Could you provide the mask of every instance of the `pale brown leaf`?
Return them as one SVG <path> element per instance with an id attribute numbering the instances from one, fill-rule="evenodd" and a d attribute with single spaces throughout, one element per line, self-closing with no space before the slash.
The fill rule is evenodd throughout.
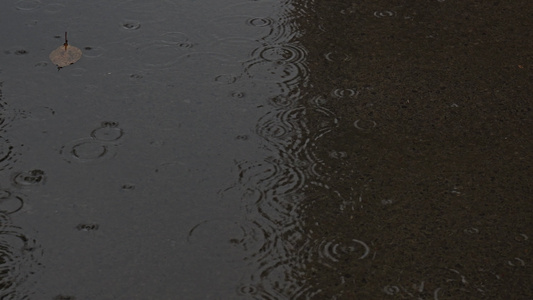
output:
<path id="1" fill-rule="evenodd" d="M 72 64 L 76 62 L 80 59 L 82 55 L 82 51 L 78 48 L 67 44 L 59 47 L 50 53 L 49 57 L 51 61 L 59 67 L 64 67 Z"/>

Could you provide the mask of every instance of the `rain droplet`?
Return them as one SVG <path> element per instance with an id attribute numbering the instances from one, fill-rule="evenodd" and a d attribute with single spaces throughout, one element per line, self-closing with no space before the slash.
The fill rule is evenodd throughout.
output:
<path id="1" fill-rule="evenodd" d="M 105 121 L 101 123 L 101 127 L 107 127 L 111 128 L 118 127 L 119 123 L 118 122 L 110 121 Z"/>
<path id="2" fill-rule="evenodd" d="M 275 21 L 273 19 L 269 18 L 262 18 L 256 17 L 258 18 L 251 18 L 246 20 L 246 24 L 257 27 L 263 27 L 273 25 L 271 24 Z"/>
<path id="3" fill-rule="evenodd" d="M 472 227 L 464 229 L 464 232 L 468 234 L 475 234 L 479 233 L 479 229 L 478 229 L 474 227 Z"/>
<path id="4" fill-rule="evenodd" d="M 326 241 L 328 240 L 323 241 L 317 246 L 317 250 L 319 255 L 322 259 L 321 263 L 325 265 L 330 267 L 334 267 L 333 264 L 338 262 L 344 259 L 349 257 L 353 257 L 359 259 L 363 259 L 367 257 L 371 249 L 366 245 L 368 244 L 356 239 L 346 242 L 341 242 L 334 240 Z"/>
<path id="5" fill-rule="evenodd" d="M 129 191 L 133 190 L 135 189 L 135 185 L 131 184 L 126 184 L 122 185 L 122 190 Z"/>
<path id="6" fill-rule="evenodd" d="M 289 45 L 268 45 L 261 48 L 256 49 L 252 54 L 258 56 L 263 60 L 271 62 L 283 61 L 286 62 L 300 62 L 306 58 L 307 52 L 302 46 L 295 44 L 291 44 Z"/>
<path id="7" fill-rule="evenodd" d="M 386 10 L 382 11 L 376 11 L 374 12 L 374 16 L 379 18 L 388 17 L 393 17 L 397 14 L 395 13 L 397 12 Z"/>
<path id="8" fill-rule="evenodd" d="M 28 54 L 28 51 L 27 51 L 23 49 L 18 49 L 20 50 L 17 50 L 13 53 L 16 55 L 23 55 Z"/>
<path id="9" fill-rule="evenodd" d="M 253 285 L 243 285 L 245 286 L 240 286 L 237 291 L 239 295 L 256 295 L 258 291 L 257 287 Z"/>
<path id="10" fill-rule="evenodd" d="M 87 57 L 94 58 L 102 56 L 104 54 L 105 50 L 104 48 L 97 46 L 99 47 L 86 47 L 83 49 L 87 51 L 84 52 L 84 56 Z"/>
<path id="11" fill-rule="evenodd" d="M 102 122 L 101 127 L 93 130 L 91 133 L 91 136 L 96 139 L 101 141 L 108 142 L 119 140 L 123 135 L 124 134 L 122 129 L 118 127 L 118 123 L 116 122 Z"/>
<path id="12" fill-rule="evenodd" d="M 161 42 L 165 44 L 178 46 L 180 48 L 191 48 L 195 45 L 193 43 L 189 41 L 189 37 L 185 34 L 180 32 L 169 32 L 162 35 Z"/>
<path id="13" fill-rule="evenodd" d="M 125 20 L 121 23 L 121 27 L 124 29 L 129 30 L 137 30 L 141 28 L 141 24 L 140 21 L 134 20 Z"/>
<path id="14" fill-rule="evenodd" d="M 29 186 L 42 184 L 44 183 L 46 178 L 45 175 L 44 171 L 36 169 L 26 172 L 20 172 L 13 174 L 12 179 L 13 183 L 17 186 Z"/>
<path id="15" fill-rule="evenodd" d="M 243 98 L 245 97 L 245 93 L 240 91 L 235 91 L 231 93 L 231 96 L 235 98 Z"/>
<path id="16" fill-rule="evenodd" d="M 79 231 L 95 231 L 99 229 L 99 225 L 94 223 L 82 223 L 77 225 L 76 228 Z"/>

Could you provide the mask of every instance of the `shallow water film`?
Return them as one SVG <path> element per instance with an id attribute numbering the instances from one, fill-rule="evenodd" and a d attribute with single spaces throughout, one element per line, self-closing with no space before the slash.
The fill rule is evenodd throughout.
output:
<path id="1" fill-rule="evenodd" d="M 533 299 L 532 274 L 533 205 L 531 189 L 533 32 L 533 6 L 529 0 L 503 1 L 429 0 L 425 1 L 199 0 L 4 0 L 0 2 L 0 282 L 0 299 L 101 300 L 164 299 L 243 299 Z M 58 68 L 48 56 L 65 42 L 68 31 L 68 43 L 83 52 Z"/>

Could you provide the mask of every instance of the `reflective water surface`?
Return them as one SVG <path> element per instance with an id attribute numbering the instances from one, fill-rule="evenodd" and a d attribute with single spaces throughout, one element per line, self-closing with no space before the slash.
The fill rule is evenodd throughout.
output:
<path id="1" fill-rule="evenodd" d="M 331 1 L 275 0 L 188 1 L 174 0 L 66 1 L 10 0 L 0 2 L 1 33 L 0 76 L 0 293 L 2 299 L 494 299 L 533 299 L 531 284 L 532 191 L 530 186 L 531 112 L 529 105 L 532 75 L 531 5 L 527 2 L 387 1 Z M 50 52 L 62 44 L 65 30 L 71 44 L 83 50 L 82 59 L 59 70 L 47 59 Z"/>

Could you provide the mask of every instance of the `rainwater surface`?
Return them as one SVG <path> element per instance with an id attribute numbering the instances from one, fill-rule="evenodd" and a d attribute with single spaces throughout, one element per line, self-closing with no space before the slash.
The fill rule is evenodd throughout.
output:
<path id="1" fill-rule="evenodd" d="M 532 299 L 532 271 L 531 110 L 532 50 L 530 6 L 526 0 L 514 4 L 446 1 L 368 1 L 236 0 L 218 1 L 164 0 L 70 1 L 5 0 L 0 5 L 0 299 L 223 299 Z M 63 44 L 66 31 L 69 44 L 82 50 L 82 59 L 60 69 L 48 59 L 49 53 Z"/>

